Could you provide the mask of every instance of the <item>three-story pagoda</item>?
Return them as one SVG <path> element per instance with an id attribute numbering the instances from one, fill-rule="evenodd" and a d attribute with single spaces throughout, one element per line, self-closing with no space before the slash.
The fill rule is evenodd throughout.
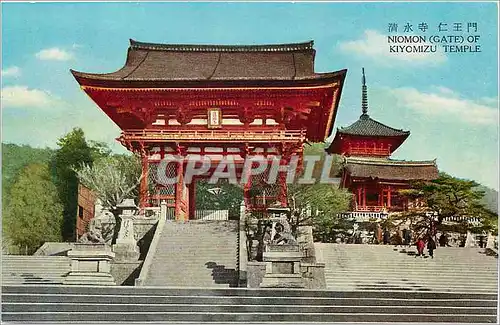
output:
<path id="1" fill-rule="evenodd" d="M 365 74 L 363 68 L 362 83 L 362 113 L 359 119 L 349 126 L 337 129 L 334 139 L 327 149 L 327 153 L 343 155 L 343 168 L 341 178 L 341 187 L 349 189 L 354 197 L 354 211 L 359 212 L 399 211 L 407 209 L 408 205 L 415 202 L 409 202 L 397 192 L 401 190 L 410 188 L 412 180 L 430 180 L 438 178 L 438 172 L 436 160 L 426 161 L 409 161 L 392 159 L 391 155 L 410 136 L 410 131 L 392 128 L 373 119 L 368 114 L 368 100 Z"/>

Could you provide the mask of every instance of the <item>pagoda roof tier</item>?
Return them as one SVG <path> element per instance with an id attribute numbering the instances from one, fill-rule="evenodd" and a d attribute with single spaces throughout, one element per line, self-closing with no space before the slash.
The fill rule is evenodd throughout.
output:
<path id="1" fill-rule="evenodd" d="M 402 137 L 406 139 L 410 134 L 410 131 L 404 131 L 400 129 L 396 129 L 379 122 L 373 119 L 367 114 L 362 114 L 358 120 L 349 126 L 345 127 L 337 128 L 337 134 L 344 134 L 357 136 L 380 137 Z"/>
<path id="2" fill-rule="evenodd" d="M 100 74 L 79 72 L 70 70 L 81 86 L 138 87 L 150 86 L 154 87 L 219 86 L 225 83 L 233 86 L 255 84 L 270 86 L 276 84 L 280 86 L 295 85 L 316 85 L 335 80 L 345 76 L 346 70 L 328 73 L 314 73 L 314 66 L 315 51 L 312 42 L 271 45 L 184 45 L 147 43 L 130 40 L 130 44 L 125 65 L 116 72 Z"/>
<path id="3" fill-rule="evenodd" d="M 326 150 L 327 152 L 332 153 L 343 154 L 343 144 L 352 139 L 360 138 L 362 140 L 369 138 L 378 140 L 383 139 L 390 144 L 390 153 L 394 152 L 406 139 L 410 135 L 410 131 L 406 131 L 388 126 L 371 118 L 368 114 L 368 98 L 365 73 L 363 67 L 362 72 L 362 113 L 358 120 L 346 127 L 337 128 L 335 136 L 333 140 Z"/>
<path id="4" fill-rule="evenodd" d="M 426 161 L 415 161 L 395 160 L 387 158 L 376 158 L 344 157 L 344 167 L 352 179 L 353 178 L 364 178 L 386 180 L 432 180 L 438 178 L 438 170 L 436 160 Z"/>

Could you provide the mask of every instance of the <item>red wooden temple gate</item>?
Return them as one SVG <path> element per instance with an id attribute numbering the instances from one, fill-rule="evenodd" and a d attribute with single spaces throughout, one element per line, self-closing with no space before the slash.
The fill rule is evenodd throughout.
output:
<path id="1" fill-rule="evenodd" d="M 210 177 L 221 160 L 232 159 L 237 176 L 241 178 L 244 158 L 260 155 L 269 159 L 279 156 L 282 164 L 288 164 L 293 155 L 302 156 L 304 142 L 322 142 L 331 133 L 338 107 L 346 70 L 326 73 L 314 73 L 314 56 L 313 42 L 276 45 L 234 46 L 222 45 L 179 45 L 144 43 L 131 40 L 126 62 L 123 68 L 113 73 L 95 74 L 71 71 L 81 87 L 95 102 L 122 130 L 119 140 L 126 148 L 142 157 L 143 175 L 140 194 L 140 207 L 157 205 L 160 200 L 167 200 L 168 205 L 174 208 L 176 220 L 185 220 L 194 217 L 195 182 L 184 182 L 184 173 L 191 159 L 206 157 L 211 159 L 212 167 L 197 177 Z M 281 172 L 276 183 L 265 187 L 264 193 L 255 190 L 263 183 L 265 174 L 250 176 L 244 186 L 245 201 L 248 208 L 257 209 L 270 202 L 278 202 L 283 206 L 287 204 L 285 178 Z M 183 160 L 162 166 L 161 162 L 169 154 L 179 155 Z M 165 185 L 158 179 L 163 173 L 170 177 L 178 176 L 177 183 Z"/>

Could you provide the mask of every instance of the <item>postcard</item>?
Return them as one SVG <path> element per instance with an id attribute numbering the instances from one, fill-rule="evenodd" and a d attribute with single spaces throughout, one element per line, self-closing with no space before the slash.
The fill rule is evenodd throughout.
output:
<path id="1" fill-rule="evenodd" d="M 493 1 L 443 2 L 23 2 L 2 2 L 2 91 L 2 318 L 4 322 L 219 323 L 343 323 L 348 322 L 403 323 L 498 323 L 498 192 L 499 188 L 498 3 Z"/>

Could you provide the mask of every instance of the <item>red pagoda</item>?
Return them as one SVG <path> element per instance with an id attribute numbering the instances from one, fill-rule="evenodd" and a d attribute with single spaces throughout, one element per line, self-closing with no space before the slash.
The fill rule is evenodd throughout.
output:
<path id="1" fill-rule="evenodd" d="M 401 211 L 407 209 L 409 204 L 418 204 L 414 202 L 409 202 L 398 194 L 399 189 L 409 189 L 411 180 L 430 180 L 438 178 L 438 172 L 436 160 L 428 161 L 414 161 L 396 160 L 391 158 L 392 153 L 408 138 L 410 132 L 390 127 L 371 118 L 368 114 L 368 102 L 366 80 L 363 67 L 362 84 L 362 114 L 358 120 L 349 126 L 338 129 L 333 141 L 326 150 L 331 154 L 338 154 L 343 156 L 343 166 L 340 186 L 348 189 L 354 195 L 354 212 L 362 212 Z"/>
<path id="2" fill-rule="evenodd" d="M 250 155 L 261 155 L 270 159 L 279 155 L 283 164 L 288 164 L 292 155 L 302 156 L 304 141 L 321 142 L 331 133 L 338 107 L 346 70 L 318 74 L 314 70 L 315 51 L 312 42 L 274 45 L 181 45 L 146 43 L 131 40 L 125 65 L 114 73 L 96 74 L 71 71 L 81 87 L 90 97 L 122 130 L 119 140 L 126 148 L 142 156 L 143 179 L 140 188 L 140 206 L 145 207 L 157 204 L 164 199 L 179 221 L 194 218 L 195 182 L 187 183 L 183 181 L 183 172 L 190 157 L 199 156 L 209 157 L 213 163 L 230 157 L 236 166 L 238 174 L 242 173 L 243 160 Z M 263 179 L 252 176 L 244 186 L 244 197 L 248 208 L 255 208 L 270 200 L 286 205 L 286 180 L 280 173 L 277 183 L 266 189 L 266 193 L 251 191 Z M 163 186 L 156 180 L 159 163 L 167 154 L 175 154 L 186 159 L 181 163 L 169 164 L 166 169 L 167 176 L 178 176 L 177 184 Z M 209 177 L 214 172 L 215 165 L 203 175 L 197 175 L 198 179 Z"/>

